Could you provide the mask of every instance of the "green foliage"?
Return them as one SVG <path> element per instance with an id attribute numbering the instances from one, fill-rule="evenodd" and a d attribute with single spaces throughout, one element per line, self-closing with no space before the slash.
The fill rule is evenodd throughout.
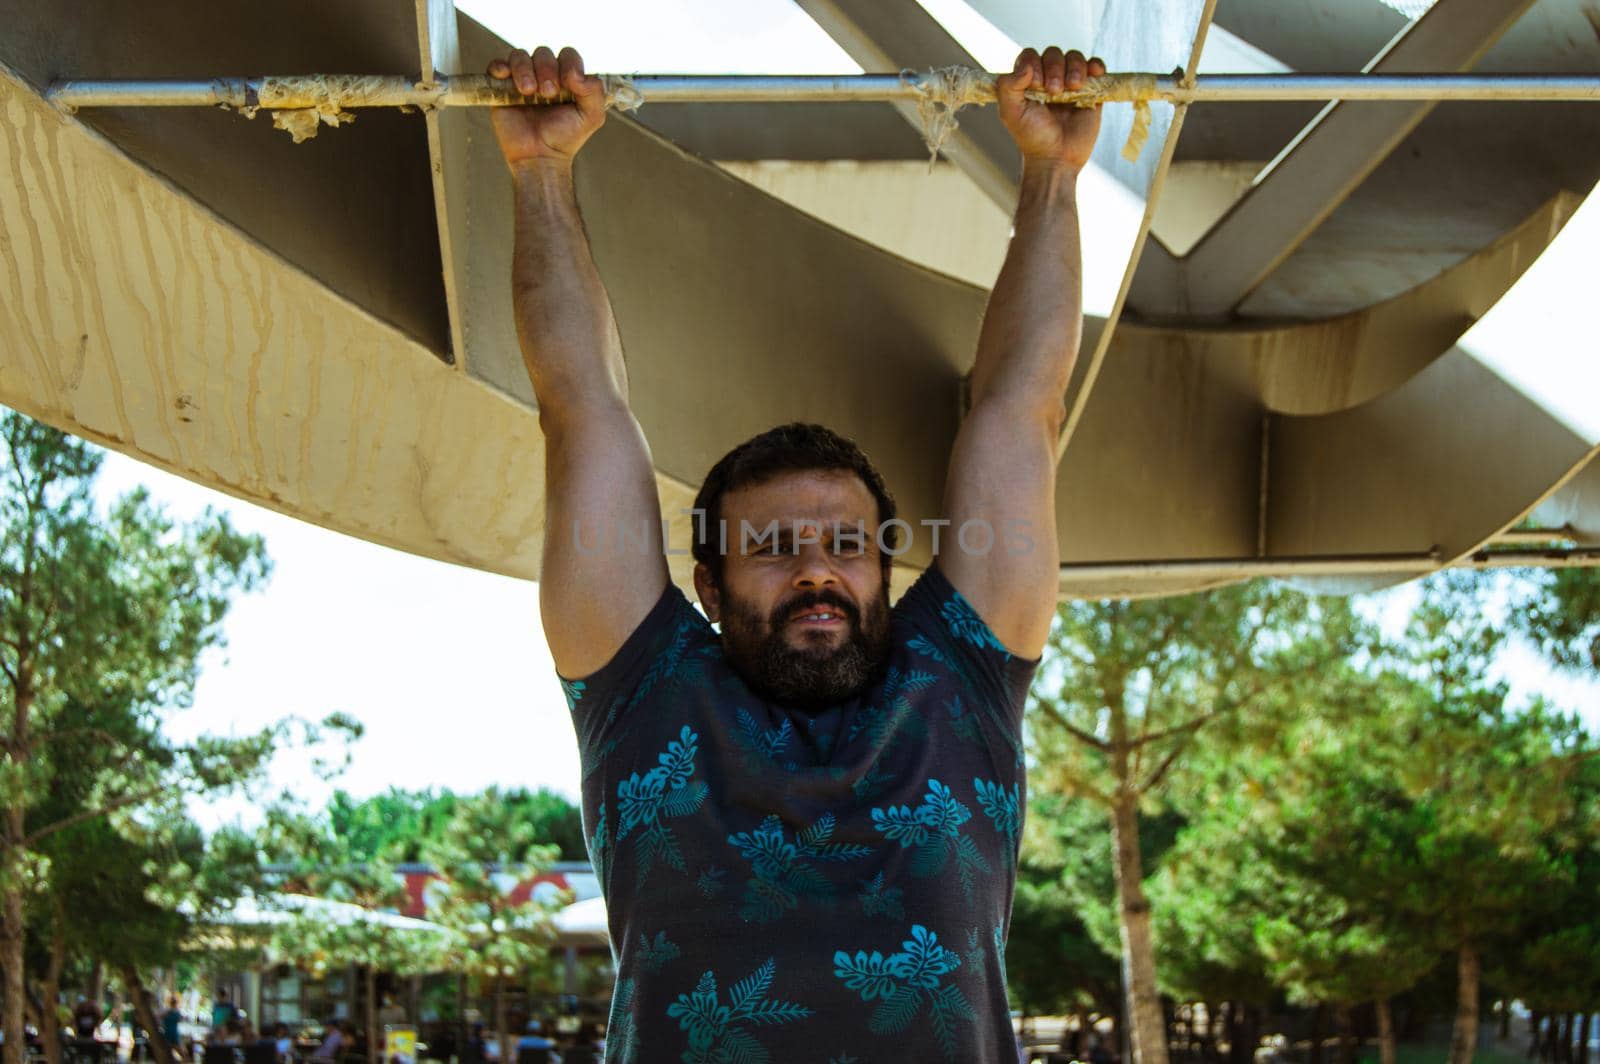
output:
<path id="1" fill-rule="evenodd" d="M 175 958 L 197 916 L 225 904 L 241 889 L 237 875 L 221 867 L 240 841 L 226 834 L 208 846 L 186 820 L 185 800 L 251 785 L 291 726 L 285 722 L 239 738 L 203 737 L 179 744 L 163 730 L 173 713 L 190 705 L 202 653 L 221 644 L 221 625 L 235 594 L 258 587 L 270 570 L 262 541 L 235 531 L 225 517 L 209 511 L 193 523 L 176 523 L 138 490 L 99 510 L 91 491 L 102 457 L 85 444 L 21 415 L 0 413 L 0 924 L 0 969 L 22 976 L 30 932 L 49 941 L 47 982 L 78 957 L 122 968 Z M 22 993 L 5 994 L 5 1030 L 20 1031 Z M 7 1039 L 8 1060 L 22 1040 Z"/>
<path id="2" fill-rule="evenodd" d="M 1012 1003 L 1029 1014 L 1042 1015 L 1087 1012 L 1114 1013 L 1120 1008 L 1115 918 L 1106 893 L 1096 893 L 1111 873 L 1107 821 L 1103 812 L 1088 804 L 1046 795 L 1036 797 L 1029 808 L 1005 958 Z M 1084 914 L 1089 912 L 1113 942 L 1109 950 L 1086 926 Z M 1103 867 L 1087 877 L 1077 873 L 1085 863 Z"/>
<path id="3" fill-rule="evenodd" d="M 1066 840 L 1061 884 L 1079 897 L 1077 914 L 1102 949 L 1122 955 L 1135 1046 L 1157 1047 L 1164 1043 L 1156 962 L 1161 947 L 1144 893 L 1146 870 L 1158 855 L 1142 836 L 1202 737 L 1219 732 L 1234 739 L 1271 734 L 1278 721 L 1292 716 L 1305 691 L 1320 684 L 1369 637 L 1346 601 L 1313 599 L 1278 585 L 1255 583 L 1184 597 L 1135 601 L 1070 602 L 1060 605 L 1035 690 L 1027 738 L 1037 787 L 1091 800 L 1093 810 L 1061 817 L 1063 824 L 1081 824 L 1080 838 Z M 1238 978 L 1256 989 L 1260 977 L 1214 966 L 1190 971 L 1180 978 Z"/>
<path id="4" fill-rule="evenodd" d="M 334 827 L 330 816 L 312 818 L 281 809 L 273 810 L 267 832 L 272 850 L 293 869 L 286 886 L 342 908 L 303 904 L 296 895 L 279 895 L 275 901 L 294 917 L 273 929 L 272 944 L 275 952 L 312 971 L 349 965 L 404 974 L 421 974 L 443 968 L 453 946 L 449 934 L 425 928 L 399 927 L 381 917 L 384 912 L 399 909 L 406 901 L 402 879 L 381 856 L 352 861 L 345 840 Z"/>
<path id="5" fill-rule="evenodd" d="M 1600 568 L 1567 568 L 1540 572 L 1529 577 L 1526 590 L 1512 613 L 1516 626 L 1558 665 L 1575 670 L 1600 670 Z"/>
<path id="6" fill-rule="evenodd" d="M 1370 637 L 1344 600 L 1311 598 L 1284 587 L 1259 582 L 1183 597 L 1129 601 L 1069 602 L 1060 605 L 1033 697 L 1028 740 L 1035 764 L 1033 776 L 1055 790 L 1112 805 L 1120 795 L 1145 796 L 1158 793 L 1204 729 L 1270 729 L 1297 704 L 1297 685 L 1314 684 Z"/>
<path id="7" fill-rule="evenodd" d="M 457 932 L 455 963 L 471 975 L 510 976 L 540 964 L 554 939 L 552 917 L 566 899 L 548 902 L 532 898 L 515 903 L 506 889 L 512 880 L 527 880 L 547 868 L 556 859 L 556 848 L 537 842 L 534 826 L 506 804 L 498 790 L 492 787 L 478 795 L 458 798 L 452 816 L 438 836 L 428 839 L 420 854 L 444 876 L 444 884 L 428 891 L 428 918 Z"/>
<path id="8" fill-rule="evenodd" d="M 1554 899 L 1570 896 L 1583 824 L 1593 824 L 1593 810 L 1583 811 L 1574 783 L 1585 762 L 1586 740 L 1576 723 L 1538 703 L 1513 709 L 1491 669 L 1505 635 L 1489 621 L 1488 581 L 1467 573 L 1430 580 L 1403 638 L 1377 655 L 1362 672 L 1343 671 L 1268 734 L 1216 736 L 1178 788 L 1177 802 L 1191 818 L 1152 889 L 1168 976 L 1210 959 L 1250 967 L 1301 1003 L 1355 1003 L 1405 992 L 1463 946 L 1499 958 L 1551 916 Z M 1567 913 L 1521 954 L 1524 964 L 1557 963 L 1588 940 L 1569 931 L 1576 912 Z M 1211 976 L 1172 978 L 1187 993 L 1200 993 Z M 1502 984 L 1522 995 L 1529 982 L 1508 976 Z"/>
<path id="9" fill-rule="evenodd" d="M 342 841 L 349 860 L 359 861 L 380 856 L 399 863 L 420 861 L 429 840 L 441 837 L 454 814 L 459 798 L 450 791 L 394 789 L 359 801 L 341 790 L 333 794 L 327 812 L 331 828 Z M 544 788 L 537 791 L 515 788 L 499 792 L 507 811 L 530 826 L 534 840 L 557 847 L 560 860 L 587 860 L 580 810 L 564 796 Z"/>
<path id="10" fill-rule="evenodd" d="M 1294 1002 L 1355 1004 L 1455 982 L 1455 952 L 1465 948 L 1482 957 L 1495 992 L 1558 1009 L 1593 1007 L 1600 943 L 1595 744 L 1574 719 L 1538 699 L 1514 706 L 1495 668 L 1507 634 L 1494 620 L 1507 596 L 1503 578 L 1455 572 L 1428 580 L 1403 636 L 1383 644 L 1342 604 L 1298 597 L 1286 589 L 1236 588 L 1187 599 L 1063 605 L 1028 727 L 1035 782 L 1019 884 L 1011 962 L 1019 1000 L 1070 1001 L 1077 989 L 1049 969 L 1046 953 L 1075 951 L 1080 930 L 1109 956 L 1121 951 L 1116 879 L 1104 809 L 1135 800 L 1139 811 L 1140 877 L 1150 908 L 1159 985 L 1178 999 L 1268 1003 L 1285 992 Z"/>
<path id="11" fill-rule="evenodd" d="M 164 712 L 189 704 L 202 651 L 221 644 L 221 623 L 234 594 L 258 586 L 270 568 L 260 539 L 235 533 L 225 517 L 209 513 L 191 525 L 177 525 L 136 490 L 101 514 L 95 510 L 90 489 L 101 458 L 86 445 L 17 414 L 5 414 L 0 426 L 0 674 L 0 714 L 5 720 L 6 757 L 0 763 L 0 806 L 30 814 L 24 836 L 7 841 L 25 847 L 71 818 L 239 782 L 254 772 L 271 749 L 271 731 L 239 740 L 212 739 L 182 746 L 165 742 L 157 729 Z M 88 808 L 43 823 L 38 808 L 63 781 L 88 795 Z"/>
<path id="12" fill-rule="evenodd" d="M 1600 760 L 1582 760 L 1573 781 L 1574 800 L 1569 814 L 1550 833 L 1564 866 L 1544 904 L 1542 913 L 1521 925 L 1509 949 L 1501 952 L 1489 969 L 1490 982 L 1509 990 L 1535 1010 L 1547 1012 L 1592 1012 L 1600 1007 Z"/>
<path id="13" fill-rule="evenodd" d="M 572 899 L 568 896 L 514 900 L 508 887 L 538 875 L 556 859 L 557 848 L 537 842 L 535 826 L 492 787 L 478 795 L 458 798 L 451 816 L 438 836 L 428 838 L 419 855 L 441 873 L 444 882 L 429 886 L 426 917 L 450 930 L 450 967 L 495 987 L 496 1025 L 501 1046 L 508 1044 L 504 999 L 507 980 L 522 979 L 552 963 L 550 950 L 555 938 L 553 915 Z"/>

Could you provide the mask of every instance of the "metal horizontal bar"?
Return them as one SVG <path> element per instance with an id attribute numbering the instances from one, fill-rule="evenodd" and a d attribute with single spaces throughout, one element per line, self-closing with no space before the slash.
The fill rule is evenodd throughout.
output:
<path id="1" fill-rule="evenodd" d="M 1483 569 L 1510 568 L 1583 568 L 1600 567 L 1600 548 L 1577 547 L 1573 548 L 1533 549 L 1496 549 L 1479 551 L 1459 561 L 1452 567 Z"/>
<path id="2" fill-rule="evenodd" d="M 1425 573 L 1447 568 L 1525 568 L 1600 567 L 1600 548 L 1582 547 L 1547 549 L 1496 549 L 1479 551 L 1446 566 L 1435 553 L 1352 555 L 1303 557 L 1179 559 L 1093 563 L 1063 563 L 1059 568 L 1060 577 L 1077 582 L 1117 582 L 1133 578 L 1152 579 L 1175 577 L 1196 580 L 1244 579 L 1299 576 L 1338 576 L 1389 573 Z"/>
<path id="3" fill-rule="evenodd" d="M 1086 582 L 1117 581 L 1137 577 L 1147 579 L 1174 577 L 1199 580 L 1314 575 L 1353 575 L 1375 573 L 1412 573 L 1438 569 L 1439 555 L 1424 553 L 1268 558 L 1231 558 L 1177 559 L 1088 563 L 1063 563 L 1060 567 L 1060 577 Z"/>
<path id="4" fill-rule="evenodd" d="M 1536 547 L 1557 544 L 1572 544 L 1578 539 L 1578 533 L 1569 523 L 1561 526 L 1548 528 L 1516 528 L 1499 533 L 1490 539 L 1489 545 L 1494 547 L 1509 546 L 1519 546 Z"/>
<path id="5" fill-rule="evenodd" d="M 62 108 L 219 106 L 289 110 L 336 105 L 343 107 L 467 107 L 529 103 L 506 80 L 477 75 L 457 75 L 422 84 L 402 75 L 308 75 L 216 78 L 207 80 L 65 80 L 52 85 L 45 97 Z M 1185 87 L 1176 76 L 1126 75 L 1123 98 L 1188 103 L 1268 101 L 1485 100 L 1600 101 L 1600 75 L 1255 74 L 1205 76 Z M 641 75 L 628 78 L 608 77 L 608 86 L 631 86 L 648 102 L 695 103 L 914 101 L 940 84 L 934 73 L 841 76 L 819 75 Z M 1094 93 L 1068 92 L 1052 95 L 1030 92 L 1032 98 L 1062 103 L 1093 102 Z"/>

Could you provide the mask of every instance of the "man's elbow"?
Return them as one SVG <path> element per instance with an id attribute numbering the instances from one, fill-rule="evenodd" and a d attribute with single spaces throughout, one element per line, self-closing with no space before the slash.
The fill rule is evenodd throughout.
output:
<path id="1" fill-rule="evenodd" d="M 1068 416 L 1068 411 L 1064 396 L 1059 396 L 1051 400 L 1047 400 L 1042 404 L 1042 408 L 1038 416 L 1047 436 L 1053 444 L 1065 427 Z"/>
<path id="2" fill-rule="evenodd" d="M 1032 395 L 1007 396 L 991 394 L 975 402 L 969 415 L 999 422 L 1007 431 L 1026 431 L 1029 425 L 1053 445 L 1065 427 L 1068 413 L 1064 396 Z"/>

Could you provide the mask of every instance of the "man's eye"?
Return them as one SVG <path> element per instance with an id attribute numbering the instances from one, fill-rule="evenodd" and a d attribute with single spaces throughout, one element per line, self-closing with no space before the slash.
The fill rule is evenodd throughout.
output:
<path id="1" fill-rule="evenodd" d="M 835 542 L 834 551 L 835 555 L 852 557 L 862 555 L 865 551 L 865 545 L 862 541 L 853 539 L 843 539 Z"/>

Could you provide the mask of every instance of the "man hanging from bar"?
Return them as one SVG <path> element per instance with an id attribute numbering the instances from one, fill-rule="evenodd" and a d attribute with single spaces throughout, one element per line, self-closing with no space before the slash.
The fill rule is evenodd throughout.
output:
<path id="1" fill-rule="evenodd" d="M 705 618 L 669 580 L 651 455 L 631 410 L 620 336 L 588 246 L 573 185 L 573 158 L 604 121 L 603 88 L 574 50 L 539 48 L 490 63 L 488 74 L 510 79 L 531 104 L 495 109 L 494 130 L 515 182 L 516 234 L 512 278 L 517 325 L 545 439 L 547 520 L 540 591 L 545 633 L 571 709 L 583 765 L 583 810 L 591 856 L 606 899 L 618 974 L 607 1041 L 607 1060 L 1015 1061 L 1003 965 L 1024 803 L 1021 727 L 1025 696 L 1053 616 L 1058 561 L 1054 499 L 1056 446 L 1081 329 L 1081 261 L 1074 186 L 1098 135 L 1099 111 L 1027 101 L 1028 86 L 1075 89 L 1105 66 L 1074 51 L 1025 49 L 997 85 L 1000 115 L 1024 157 L 1014 236 L 985 313 L 970 381 L 971 405 L 953 445 L 937 559 L 891 609 L 888 574 L 909 533 L 882 479 L 858 446 L 817 424 L 785 424 L 738 445 L 711 468 L 696 499 L 694 580 Z"/>

